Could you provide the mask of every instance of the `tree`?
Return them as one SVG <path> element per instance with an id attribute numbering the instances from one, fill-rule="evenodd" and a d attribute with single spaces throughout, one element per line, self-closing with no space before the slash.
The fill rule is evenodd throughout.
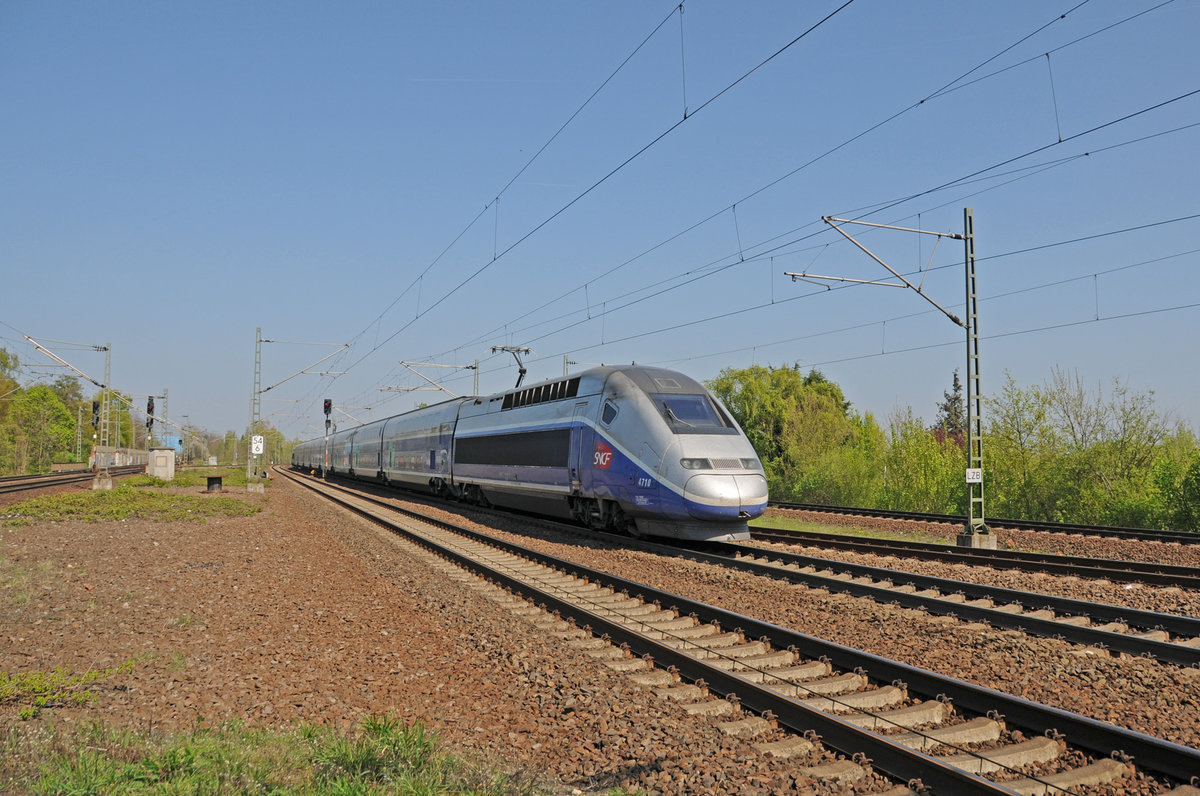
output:
<path id="1" fill-rule="evenodd" d="M 21 387 L 15 377 L 19 364 L 17 357 L 0 346 L 0 473 L 9 474 L 16 472 L 16 427 L 11 420 L 11 407 L 15 396 Z"/>
<path id="2" fill-rule="evenodd" d="M 1151 477 L 1156 506 L 1153 527 L 1183 531 L 1200 532 L 1200 448 L 1194 435 L 1190 430 L 1180 427 L 1164 441 L 1151 469 Z"/>
<path id="3" fill-rule="evenodd" d="M 52 389 L 44 385 L 36 385 L 18 393 L 13 400 L 12 417 L 17 430 L 14 436 L 16 460 L 16 469 L 20 472 L 49 472 L 55 459 L 68 457 L 74 436 L 75 421 Z"/>
<path id="4" fill-rule="evenodd" d="M 952 439 L 929 431 L 921 419 L 913 415 L 911 408 L 895 412 L 889 419 L 889 443 L 884 459 L 886 471 L 881 493 L 883 508 L 942 513 L 966 513 L 967 495 L 963 482 L 963 451 Z"/>
<path id="5" fill-rule="evenodd" d="M 68 375 L 59 375 L 49 388 L 55 393 L 66 408 L 73 413 L 77 407 L 82 407 L 85 401 L 81 383 L 77 377 Z"/>
<path id="6" fill-rule="evenodd" d="M 931 430 L 936 431 L 940 430 L 945 434 L 964 444 L 967 425 L 967 421 L 962 384 L 959 378 L 959 372 L 956 368 L 953 373 L 952 390 L 944 393 L 944 400 L 937 405 L 938 413 Z"/>
<path id="7" fill-rule="evenodd" d="M 755 366 L 743 369 L 726 369 L 708 385 L 742 427 L 763 464 L 771 494 L 777 498 L 826 503 L 853 503 L 867 499 L 876 480 L 877 460 L 883 444 L 883 436 L 872 418 L 853 415 L 840 387 L 815 370 L 804 376 L 797 366 L 779 368 Z"/>
<path id="8" fill-rule="evenodd" d="M 219 450 L 217 455 L 221 463 L 230 464 L 238 461 L 238 439 L 237 434 L 231 430 L 226 432 L 223 439 L 220 444 Z"/>
<path id="9" fill-rule="evenodd" d="M 287 440 L 285 435 L 266 421 L 260 421 L 251 433 L 264 436 L 264 453 L 259 458 L 260 466 L 265 467 L 274 464 L 288 464 L 291 460 L 291 454 L 296 442 Z M 244 434 L 241 439 L 240 446 L 243 453 L 250 449 L 250 438 Z"/>
<path id="10" fill-rule="evenodd" d="M 988 401 L 987 450 L 987 501 L 992 513 L 999 516 L 1050 521 L 1056 517 L 1058 499 L 1062 495 L 1058 478 L 1062 465 L 1063 450 L 1062 439 L 1054 427 L 1050 412 L 1050 402 L 1046 391 L 1035 386 L 1024 391 L 1018 386 L 1010 373 L 1006 371 L 1004 384 L 998 396 Z"/>
<path id="11" fill-rule="evenodd" d="M 8 417 L 8 410 L 11 404 L 11 398 L 20 388 L 16 375 L 19 365 L 18 358 L 0 346 L 0 424 Z"/>
<path id="12" fill-rule="evenodd" d="M 1084 388 L 1077 375 L 1072 378 L 1056 367 L 1047 391 L 1051 413 L 1058 421 L 1067 446 L 1060 474 L 1063 480 L 1063 496 L 1060 501 L 1061 511 L 1076 521 L 1123 525 L 1151 525 L 1162 507 L 1157 506 L 1151 469 L 1167 434 L 1168 422 L 1154 407 L 1153 391 L 1134 392 L 1115 378 L 1110 398 L 1106 399 L 1099 388 L 1094 395 Z"/>

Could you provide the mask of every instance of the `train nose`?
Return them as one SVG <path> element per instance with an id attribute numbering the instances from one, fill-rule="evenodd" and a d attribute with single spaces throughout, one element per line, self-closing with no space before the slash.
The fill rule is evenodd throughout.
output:
<path id="1" fill-rule="evenodd" d="M 697 519 L 745 519 L 760 516 L 765 509 L 767 501 L 767 486 L 765 477 L 758 474 L 725 475 L 711 474 L 693 475 L 686 483 L 684 494 L 690 515 Z"/>

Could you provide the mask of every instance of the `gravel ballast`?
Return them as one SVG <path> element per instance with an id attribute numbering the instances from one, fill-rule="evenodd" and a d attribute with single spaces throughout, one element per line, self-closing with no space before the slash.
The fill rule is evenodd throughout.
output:
<path id="1" fill-rule="evenodd" d="M 255 517 L 209 519 L 204 522 L 40 522 L 1 529 L 5 610 L 0 615 L 0 669 L 10 672 L 48 671 L 65 665 L 75 674 L 134 662 L 133 670 L 93 684 L 94 704 L 50 708 L 32 722 L 64 727 L 96 721 L 119 729 L 175 731 L 239 720 L 253 726 L 288 728 L 299 720 L 348 730 L 368 715 L 389 713 L 431 725 L 447 747 L 543 784 L 554 792 L 593 792 L 619 786 L 655 793 L 836 793 L 842 790 L 801 775 L 795 762 L 759 756 L 747 742 L 727 737 L 710 720 L 698 720 L 597 662 L 584 658 L 525 618 L 498 608 L 485 592 L 465 587 L 390 535 L 325 503 L 304 489 L 276 477 L 266 495 L 224 492 L 263 508 Z M 0 707 L 0 731 L 20 724 L 15 705 Z M 864 790 L 886 788 L 876 778 Z"/>

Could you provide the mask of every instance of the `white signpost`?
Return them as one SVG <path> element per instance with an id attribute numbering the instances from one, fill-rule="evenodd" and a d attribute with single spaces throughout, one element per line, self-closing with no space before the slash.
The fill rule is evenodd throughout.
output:
<path id="1" fill-rule="evenodd" d="M 264 452 L 264 437 L 260 435 L 253 435 L 251 442 L 251 451 L 253 455 L 262 455 Z"/>

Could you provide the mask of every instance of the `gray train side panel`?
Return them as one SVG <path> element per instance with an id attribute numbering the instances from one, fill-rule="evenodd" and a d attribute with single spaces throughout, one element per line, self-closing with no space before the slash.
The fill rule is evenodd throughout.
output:
<path id="1" fill-rule="evenodd" d="M 588 430 L 579 423 L 595 412 L 605 374 L 591 371 L 582 374 L 576 395 L 503 410 L 505 394 L 475 399 L 463 405 L 455 438 L 454 479 L 457 485 L 474 485 L 482 489 L 490 502 L 500 505 L 570 517 L 568 495 L 589 489 L 582 479 L 586 468 L 581 466 Z M 543 385 L 536 384 L 525 389 L 534 390 Z"/>
<path id="2" fill-rule="evenodd" d="M 451 451 L 460 407 L 470 399 L 453 399 L 433 406 L 423 408 L 387 419 L 381 437 L 382 467 L 386 480 L 427 490 L 436 479 L 451 482 Z"/>

